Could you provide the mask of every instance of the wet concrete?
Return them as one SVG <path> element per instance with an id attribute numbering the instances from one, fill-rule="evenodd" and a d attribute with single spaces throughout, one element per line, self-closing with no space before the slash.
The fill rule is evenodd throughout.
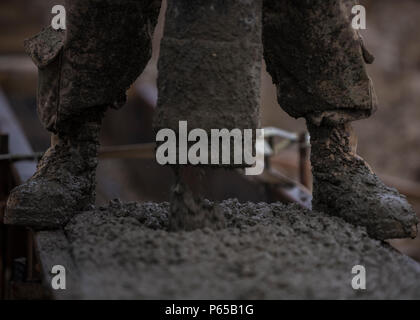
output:
<path id="1" fill-rule="evenodd" d="M 200 191 L 192 192 L 193 185 L 189 186 L 185 176 L 183 178 L 182 168 L 178 168 L 174 170 L 176 179 L 173 187 L 170 206 L 169 227 L 169 231 L 190 231 L 203 228 L 210 228 L 216 230 L 225 228 L 225 220 L 223 212 L 217 203 L 212 203 L 203 197 Z M 198 174 L 204 177 L 204 170 L 198 168 Z"/>
<path id="2" fill-rule="evenodd" d="M 154 127 L 156 131 L 163 128 L 169 128 L 177 132 L 180 120 L 187 120 L 189 130 L 200 128 L 210 133 L 211 129 L 222 128 L 236 128 L 257 129 L 259 120 L 260 78 L 262 54 L 261 33 L 262 14 L 261 9 L 261 1 L 248 1 L 236 0 L 228 1 L 188 0 L 186 1 L 170 1 L 166 12 L 164 36 L 160 45 L 160 54 L 158 66 L 160 76 L 158 80 L 159 97 L 154 120 Z"/>
<path id="3" fill-rule="evenodd" d="M 303 210 L 294 205 L 251 203 L 241 204 L 234 200 L 228 200 L 219 204 L 226 218 L 226 228 L 217 231 L 206 228 L 188 232 L 169 232 L 168 203 L 122 203 L 113 200 L 110 205 L 76 215 L 65 228 L 65 234 L 68 241 L 68 255 L 75 264 L 73 273 L 79 273 L 71 296 L 86 299 L 90 298 L 189 299 L 265 299 L 324 298 L 339 299 L 420 298 L 420 266 L 385 243 L 369 238 L 364 228 L 353 226 L 336 217 L 332 217 L 322 213 Z M 365 265 L 367 290 L 356 291 L 351 288 L 352 267 L 358 264 Z M 44 255 L 53 252 L 54 235 L 51 231 L 51 238 L 38 248 Z M 48 239 L 48 232 L 40 232 L 37 239 Z M 49 263 L 60 263 L 59 258 Z"/>

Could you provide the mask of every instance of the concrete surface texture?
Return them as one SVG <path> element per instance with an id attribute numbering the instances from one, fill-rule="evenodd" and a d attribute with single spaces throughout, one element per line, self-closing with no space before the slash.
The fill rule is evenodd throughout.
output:
<path id="1" fill-rule="evenodd" d="M 109 205 L 75 215 L 63 231 L 45 231 L 37 234 L 39 251 L 45 267 L 52 264 L 68 264 L 70 278 L 68 282 L 68 296 L 84 299 L 98 298 L 111 299 L 121 298 L 126 299 L 293 299 L 339 299 L 420 298 L 420 266 L 414 261 L 398 252 L 386 243 L 371 239 L 363 228 L 355 227 L 336 217 L 331 217 L 319 212 L 303 210 L 295 205 L 252 203 L 241 204 L 235 200 L 227 200 L 219 204 L 226 218 L 226 228 L 216 231 L 206 228 L 188 232 L 167 232 L 169 203 L 122 203 L 115 199 Z M 355 265 L 363 265 L 366 269 L 366 290 L 354 290 L 350 284 L 354 275 L 350 272 Z"/>

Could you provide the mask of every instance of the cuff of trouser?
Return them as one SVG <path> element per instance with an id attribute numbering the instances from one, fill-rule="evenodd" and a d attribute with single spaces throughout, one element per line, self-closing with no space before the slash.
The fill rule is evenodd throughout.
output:
<path id="1" fill-rule="evenodd" d="M 362 110 L 342 109 L 333 110 L 320 112 L 316 112 L 310 113 L 305 116 L 306 121 L 310 122 L 312 124 L 317 126 L 324 125 L 331 125 L 331 126 L 348 123 L 349 122 L 367 118 L 372 114 L 372 110 Z"/>

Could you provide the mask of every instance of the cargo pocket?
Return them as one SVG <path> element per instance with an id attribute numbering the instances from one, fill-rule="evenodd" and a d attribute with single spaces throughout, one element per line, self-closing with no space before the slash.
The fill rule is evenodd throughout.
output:
<path id="1" fill-rule="evenodd" d="M 25 40 L 24 45 L 26 51 L 38 68 L 38 79 L 37 108 L 39 117 L 44 127 L 49 131 L 56 132 L 56 127 L 57 115 L 59 108 L 61 64 L 61 55 L 65 37 L 65 31 L 54 30 L 51 26 L 44 29 L 37 35 L 29 39 Z"/>

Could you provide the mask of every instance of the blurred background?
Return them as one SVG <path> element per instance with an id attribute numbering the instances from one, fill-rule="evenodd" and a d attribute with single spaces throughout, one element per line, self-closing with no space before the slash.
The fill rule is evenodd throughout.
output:
<path id="1" fill-rule="evenodd" d="M 363 3 L 367 10 L 367 30 L 362 32 L 366 45 L 377 59 L 368 69 L 375 85 L 380 104 L 379 109 L 371 118 L 354 123 L 359 139 L 359 153 L 372 167 L 387 184 L 394 186 L 409 197 L 418 214 L 420 213 L 420 32 L 420 0 L 370 0 Z M 55 4 L 63 4 L 62 0 L 1 0 L 0 5 L 0 93 L 5 97 L 4 102 L 10 105 L 34 151 L 44 152 L 49 146 L 50 137 L 48 132 L 42 128 L 37 118 L 36 105 L 37 70 L 31 61 L 23 52 L 23 40 L 34 35 L 50 23 L 52 18 L 51 9 Z M 126 106 L 120 110 L 109 110 L 104 121 L 101 140 L 103 146 L 114 146 L 154 142 L 154 136 L 151 123 L 158 93 L 156 87 L 158 50 L 164 22 L 162 15 L 155 33 L 153 57 L 144 72 L 130 90 Z M 97 174 L 97 204 L 103 204 L 114 198 L 119 198 L 123 201 L 168 201 L 173 177 L 171 170 L 158 165 L 151 159 L 102 159 Z M 265 186 L 257 181 L 249 181 L 235 172 L 216 170 L 208 180 L 206 195 L 212 199 L 235 197 L 242 201 L 269 201 Z M 264 65 L 262 76 L 261 105 L 261 125 L 277 127 L 292 132 L 298 133 L 306 131 L 304 121 L 290 118 L 277 104 L 274 87 Z M 274 166 L 290 179 L 298 179 L 298 168 L 299 154 L 293 146 L 282 152 Z M 395 247 L 420 261 L 420 238 L 413 240 L 391 241 Z"/>

